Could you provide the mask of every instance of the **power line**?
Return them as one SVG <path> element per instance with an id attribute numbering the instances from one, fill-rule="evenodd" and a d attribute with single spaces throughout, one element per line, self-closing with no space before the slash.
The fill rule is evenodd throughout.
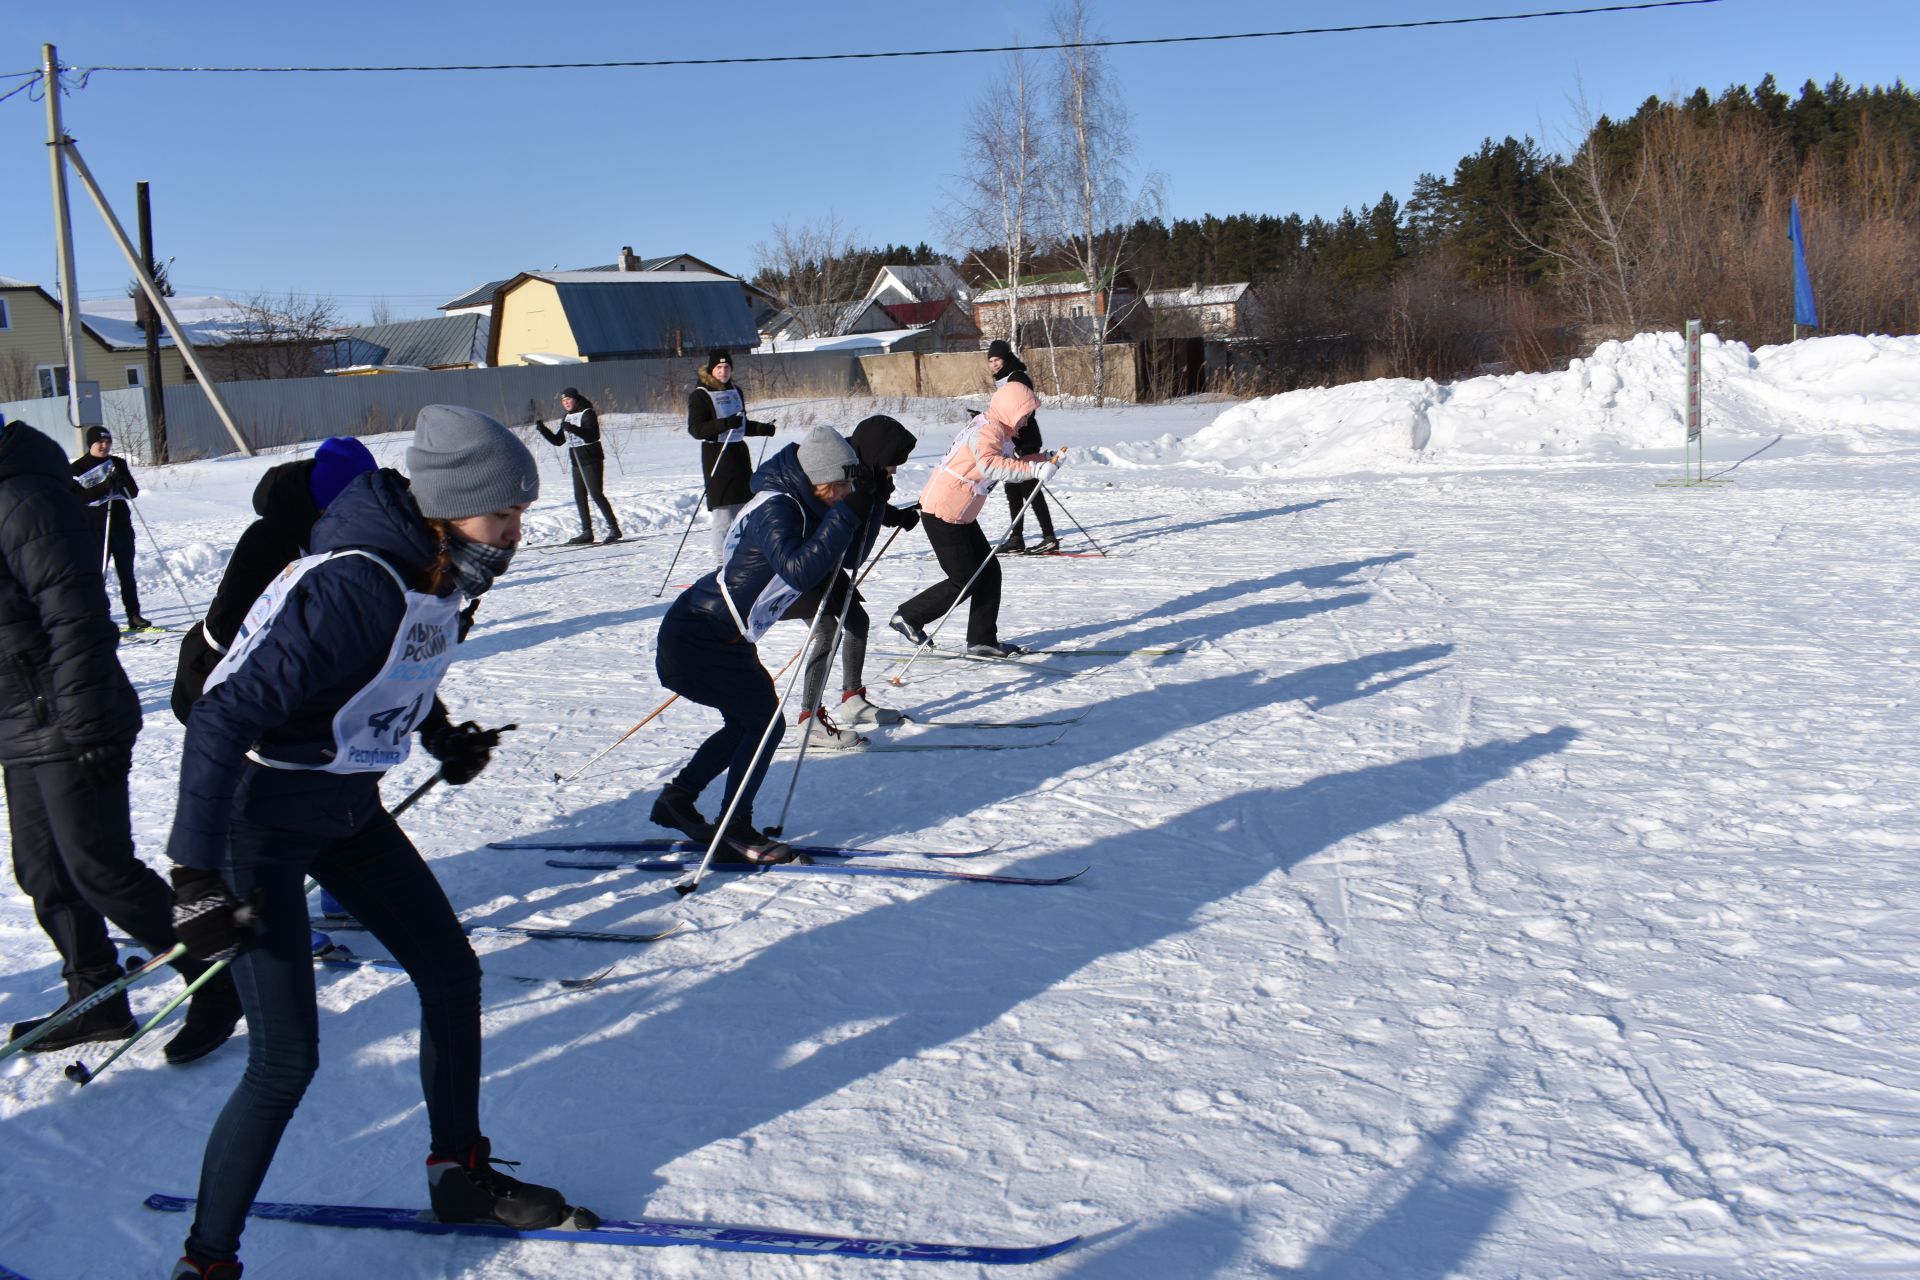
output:
<path id="1" fill-rule="evenodd" d="M 414 73 L 626 69 L 872 60 L 1009 53 L 1035 53 L 1077 48 L 1104 49 L 1235 41 L 1472 25 L 1663 9 L 1719 3 L 1723 0 L 1642 0 L 1638 2 L 1517 13 L 1345 25 L 1256 32 L 1068 42 L 1044 44 L 817 54 L 799 54 L 705 58 L 502 64 L 280 66 L 203 66 L 103 65 L 67 69 L 90 75 L 96 73 Z"/>

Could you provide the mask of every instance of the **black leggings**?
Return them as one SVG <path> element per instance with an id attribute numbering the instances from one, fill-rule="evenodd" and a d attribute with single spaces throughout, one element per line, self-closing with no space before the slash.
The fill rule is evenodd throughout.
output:
<path id="1" fill-rule="evenodd" d="M 1005 488 L 1011 524 L 1007 537 L 1014 541 L 1023 541 L 1023 512 L 1029 493 L 1033 493 L 1031 511 L 1037 520 L 1043 539 L 1050 540 L 1056 538 L 1044 490 L 1039 488 L 1039 480 L 1007 482 Z"/>
<path id="2" fill-rule="evenodd" d="M 1001 573 L 998 561 L 981 566 L 990 559 L 991 547 L 976 522 L 951 524 L 923 511 L 920 522 L 946 578 L 902 604 L 897 611 L 904 619 L 929 629 L 953 607 L 970 579 L 967 644 L 997 644 L 997 620 L 1001 591 Z"/>
<path id="3" fill-rule="evenodd" d="M 806 658 L 802 681 L 803 690 L 802 711 L 809 711 L 822 706 L 830 656 L 846 590 L 852 585 L 849 576 L 841 570 L 824 591 L 827 597 L 825 608 Z M 856 590 L 853 602 L 846 606 L 845 633 L 841 640 L 842 692 L 850 692 L 864 687 L 864 664 L 871 621 Z M 806 621 L 811 627 L 815 611 L 820 608 L 823 589 L 817 588 L 800 597 L 782 616 L 786 620 Z"/>
<path id="4" fill-rule="evenodd" d="M 239 955 L 231 967 L 248 1026 L 248 1064 L 209 1137 L 201 1173 L 198 1209 L 185 1251 L 205 1261 L 235 1259 L 247 1209 L 263 1181 L 282 1135 L 318 1066 L 318 1024 L 305 879 L 310 873 L 405 968 L 419 999 L 422 1017 L 419 1063 L 432 1155 L 464 1161 L 481 1132 L 477 1115 L 481 1060 L 480 968 L 463 931 L 436 878 L 393 819 L 382 810 L 350 837 L 332 838 L 234 820 L 224 874 L 238 898 L 262 893 L 260 942 Z"/>
<path id="5" fill-rule="evenodd" d="M 619 534 L 619 524 L 603 491 L 604 467 L 604 455 L 600 448 L 583 448 L 568 450 L 572 457 L 572 474 L 574 494 L 582 530 L 590 536 L 594 530 L 588 506 L 589 495 L 597 505 L 612 535 Z"/>
<path id="6" fill-rule="evenodd" d="M 779 698 L 772 679 L 760 662 L 754 645 L 738 637 L 729 641 L 715 636 L 703 623 L 670 611 L 660 628 L 656 643 L 656 671 L 664 687 L 697 703 L 720 710 L 722 726 L 707 738 L 672 782 L 697 795 L 724 770 L 728 776 L 721 814 L 739 791 L 743 793 L 733 821 L 750 825 L 754 799 L 784 732 L 784 718 L 778 715 Z M 771 721 L 773 728 L 764 752 L 755 751 Z"/>

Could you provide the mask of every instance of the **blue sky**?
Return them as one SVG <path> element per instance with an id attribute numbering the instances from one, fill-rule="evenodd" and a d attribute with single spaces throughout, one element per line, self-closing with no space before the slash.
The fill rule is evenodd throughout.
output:
<path id="1" fill-rule="evenodd" d="M 414 75 L 169 75 L 102 73 L 64 100 L 68 128 L 131 228 L 135 180 L 152 183 L 158 251 L 173 258 L 180 293 L 327 293 L 352 320 L 383 298 L 396 316 L 421 315 L 470 286 L 519 269 L 606 263 L 626 244 L 643 254 L 689 251 L 743 275 L 775 222 L 806 223 L 833 211 L 867 243 L 942 242 L 937 212 L 961 167 L 965 117 L 1002 65 L 999 57 L 963 57 L 770 66 Z M 1132 111 L 1139 164 L 1165 174 L 1167 217 L 1239 212 L 1334 214 L 1390 191 L 1403 200 L 1421 171 L 1446 172 L 1486 136 L 1531 134 L 1558 148 L 1572 132 L 1578 98 L 1597 112 L 1628 114 L 1643 98 L 1775 76 L 1791 92 L 1808 78 L 1869 84 L 1913 77 L 1920 13 L 1916 0 L 1724 0 L 1693 8 L 1450 28 L 1117 50 L 1107 56 Z M 921 5 L 854 0 L 826 5 L 434 2 L 324 5 L 73 0 L 6 27 L 0 72 L 32 69 L 46 40 L 68 65 L 532 62 L 836 52 L 1043 41 L 1049 37 L 1046 4 Z M 1110 39 L 1502 14 L 1578 4 L 1502 0 L 1192 0 L 1182 4 L 1092 0 L 1095 25 Z M 0 275 L 55 282 L 43 107 L 22 94 L 0 104 Z M 81 296 L 116 296 L 129 276 L 90 205 L 75 195 Z"/>

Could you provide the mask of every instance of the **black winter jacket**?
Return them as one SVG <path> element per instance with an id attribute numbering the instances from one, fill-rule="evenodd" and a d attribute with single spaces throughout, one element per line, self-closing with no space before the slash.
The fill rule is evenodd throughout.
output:
<path id="1" fill-rule="evenodd" d="M 251 499 L 258 518 L 239 536 L 203 622 L 195 625 L 183 640 L 171 700 L 172 712 L 184 724 L 213 667 L 233 641 L 253 602 L 283 568 L 305 554 L 321 511 L 311 495 L 310 479 L 315 463 L 311 458 L 280 464 L 264 473 Z"/>
<path id="2" fill-rule="evenodd" d="M 748 419 L 743 412 L 717 418 L 710 393 L 739 388 L 737 381 L 722 384 L 703 370 L 699 375 L 699 384 L 689 395 L 687 431 L 702 442 L 701 470 L 706 479 L 707 509 L 744 504 L 751 498 L 753 469 L 751 453 L 744 442 L 722 445 L 718 441 L 731 430 L 742 429 L 748 436 L 771 436 L 776 432 L 773 424 Z"/>
<path id="3" fill-rule="evenodd" d="M 595 409 L 589 404 L 577 413 L 577 421 L 570 421 L 568 416 L 563 416 L 554 429 L 549 429 L 543 421 L 536 419 L 535 426 L 551 445 L 568 447 L 570 456 L 578 456 L 583 463 L 604 460 L 601 431 Z M 570 446 L 569 435 L 581 441 L 577 446 Z"/>
<path id="4" fill-rule="evenodd" d="M 857 568 L 871 555 L 882 527 L 912 528 L 918 523 L 918 512 L 911 507 L 895 508 L 888 503 L 896 488 L 886 469 L 904 464 L 918 440 L 898 421 L 887 415 L 873 415 L 857 425 L 849 438 L 861 465 L 873 467 L 877 483 L 871 488 L 858 486 L 844 504 L 854 510 L 861 523 L 858 551 L 847 555 L 845 568 L 836 571 L 845 581 L 845 574 Z M 784 620 L 809 621 L 817 607 L 823 590 L 831 586 L 831 574 L 826 585 L 804 592 L 782 616 Z M 855 599 L 864 600 L 856 588 Z"/>
<path id="5" fill-rule="evenodd" d="M 379 772 L 343 774 L 265 767 L 248 761 L 246 752 L 257 745 L 272 759 L 320 762 L 327 758 L 333 744 L 332 721 L 338 710 L 382 669 L 404 612 L 404 600 L 385 570 L 361 557 L 342 557 L 304 575 L 244 665 L 193 703 L 183 751 L 178 806 L 167 852 L 174 862 L 207 869 L 221 865 L 232 818 L 334 837 L 352 835 L 380 809 Z M 389 468 L 355 477 L 313 528 L 311 554 L 359 547 L 380 556 L 416 590 L 424 590 L 439 548 L 403 478 Z"/>
<path id="6" fill-rule="evenodd" d="M 70 467 L 75 492 L 87 507 L 96 531 L 105 532 L 110 517 L 117 535 L 131 535 L 132 519 L 126 503 L 139 495 L 139 488 L 123 456 L 109 454 L 104 460 L 84 451 L 80 456 L 71 460 Z"/>
<path id="7" fill-rule="evenodd" d="M 781 448 L 753 474 L 753 490 L 788 495 L 793 501 L 775 499 L 762 504 L 735 526 L 739 541 L 725 568 L 705 574 L 676 599 L 667 617 L 678 624 L 692 624 L 722 642 L 743 639 L 718 585 L 724 571 L 727 590 L 743 615 L 777 575 L 802 593 L 816 587 L 838 568 L 861 528 L 862 516 L 846 501 L 829 508 L 813 494 L 813 486 L 799 465 L 797 443 Z"/>
<path id="8" fill-rule="evenodd" d="M 1038 416 L 1036 412 L 1020 425 L 1013 439 L 1013 445 L 1016 455 L 1023 456 L 1043 452 L 1043 443 L 1038 423 Z M 1025 364 L 1016 357 L 1009 361 L 1003 361 L 1003 373 L 995 382 L 996 387 L 1010 381 L 1026 386 L 1030 390 L 1036 390 Z"/>
<path id="9" fill-rule="evenodd" d="M 48 437 L 20 422 L 0 427 L 0 763 L 23 765 L 73 758 L 90 746 L 132 742 L 142 726 L 139 701 L 116 656 L 118 633 L 109 616 L 102 577 L 99 534 L 73 493 L 71 472 L 63 450 Z"/>

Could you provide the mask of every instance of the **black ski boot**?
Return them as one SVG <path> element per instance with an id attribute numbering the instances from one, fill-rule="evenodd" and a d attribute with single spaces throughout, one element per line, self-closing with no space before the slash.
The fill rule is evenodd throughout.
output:
<path id="1" fill-rule="evenodd" d="M 757 830 L 749 821 L 736 817 L 715 854 L 716 861 L 770 865 L 812 861 L 799 854 L 787 844 Z"/>
<path id="2" fill-rule="evenodd" d="M 669 784 L 655 801 L 650 812 L 650 820 L 655 824 L 680 831 L 692 840 L 703 843 L 711 842 L 716 828 L 702 816 L 696 807 L 697 795 L 683 787 Z"/>
<path id="3" fill-rule="evenodd" d="M 182 1029 L 164 1046 L 163 1053 L 167 1063 L 181 1065 L 207 1056 L 232 1036 L 243 1014 L 229 967 L 223 970 L 191 997 Z M 192 966 L 181 966 L 182 977 L 190 982 L 206 970 L 204 964 L 194 961 Z"/>
<path id="4" fill-rule="evenodd" d="M 87 1043 L 125 1040 L 138 1030 L 126 996 L 123 991 L 48 1033 L 25 1051 L 29 1053 L 57 1052 Z M 46 1016 L 13 1024 L 9 1040 L 22 1039 L 59 1015 Z"/>
<path id="5" fill-rule="evenodd" d="M 430 1156 L 427 1164 L 432 1214 L 443 1223 L 497 1223 L 518 1230 L 544 1230 L 568 1224 L 582 1227 L 597 1225 L 599 1220 L 588 1211 L 569 1206 L 559 1190 L 517 1180 L 493 1166 L 517 1163 L 491 1158 L 489 1139 L 477 1138 L 464 1161 Z"/>
<path id="6" fill-rule="evenodd" d="M 605 544 L 611 544 L 623 542 L 623 534 L 619 528 L 615 525 L 611 530 L 607 537 L 601 541 Z"/>

